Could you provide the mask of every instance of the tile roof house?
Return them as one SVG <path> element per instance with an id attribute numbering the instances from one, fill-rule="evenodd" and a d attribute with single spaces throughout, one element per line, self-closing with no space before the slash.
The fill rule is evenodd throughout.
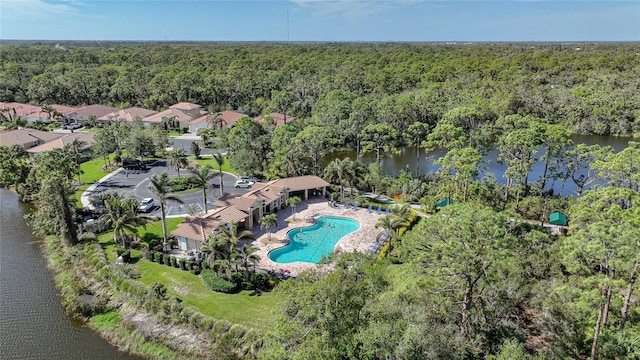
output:
<path id="1" fill-rule="evenodd" d="M 137 120 L 141 120 L 145 118 L 158 113 L 157 111 L 136 107 L 132 107 L 123 109 L 113 112 L 107 114 L 96 119 L 102 123 L 121 122 L 131 122 Z"/>
<path id="2" fill-rule="evenodd" d="M 37 121 L 35 120 L 44 121 L 48 121 L 48 114 L 42 111 L 41 107 L 36 105 L 25 104 L 16 102 L 11 102 L 9 103 L 0 103 L 0 109 L 7 109 L 13 114 L 20 117 L 30 123 Z"/>
<path id="3" fill-rule="evenodd" d="M 326 188 L 331 184 L 316 176 L 309 175 L 275 180 L 265 183 L 257 183 L 244 195 L 225 194 L 214 203 L 219 207 L 202 217 L 187 217 L 172 234 L 178 237 L 181 249 L 185 250 L 194 249 L 200 249 L 202 242 L 206 240 L 209 235 L 216 232 L 219 226 L 227 225 L 233 222 L 238 224 L 238 229 L 249 229 L 258 224 L 264 215 L 278 211 L 286 206 L 286 200 L 291 196 L 301 196 L 304 200 L 312 196 L 324 196 Z"/>
<path id="4" fill-rule="evenodd" d="M 34 147 L 56 139 L 63 135 L 51 132 L 48 132 L 31 129 L 18 129 L 15 130 L 0 132 L 0 145 L 7 146 L 18 145 L 22 145 L 26 150 Z"/>
<path id="5" fill-rule="evenodd" d="M 65 118 L 71 122 L 75 122 L 82 123 L 90 120 L 93 118 L 97 119 L 110 113 L 119 111 L 119 109 L 117 108 L 101 105 L 90 105 L 75 110 L 67 114 Z"/>
<path id="6" fill-rule="evenodd" d="M 191 116 L 186 114 L 178 109 L 169 109 L 165 110 L 146 117 L 141 121 L 147 125 L 156 124 L 162 124 L 165 119 L 169 119 L 173 118 L 179 122 L 179 127 L 181 128 L 188 127 L 189 121 L 192 120 Z"/>
<path id="7" fill-rule="evenodd" d="M 218 232 L 220 227 L 224 226 L 228 227 L 232 223 L 236 224 L 239 228 L 245 228 L 245 222 L 249 216 L 246 212 L 238 209 L 231 205 L 227 205 L 216 209 L 201 217 L 195 216 L 188 216 L 171 234 L 178 237 L 181 250 L 200 249 L 204 241 L 212 234 Z"/>
<path id="8" fill-rule="evenodd" d="M 266 115 L 258 117 L 254 120 L 262 124 L 267 120 L 273 121 L 271 127 L 274 128 L 288 123 L 296 119 L 295 118 L 295 117 L 280 113 L 271 113 Z"/>
<path id="9" fill-rule="evenodd" d="M 184 113 L 194 119 L 198 117 L 207 113 L 202 107 L 201 105 L 192 103 L 185 102 L 181 102 L 168 107 L 171 109 L 182 111 Z"/>
<path id="10" fill-rule="evenodd" d="M 79 109 L 78 108 L 72 107 L 56 104 L 52 104 L 51 107 L 58 111 L 58 112 L 62 114 L 63 117 L 67 117 L 69 113 L 70 113 Z"/>
<path id="11" fill-rule="evenodd" d="M 228 110 L 220 112 L 220 115 L 223 121 L 223 126 L 232 127 L 235 123 L 237 121 L 241 118 L 250 116 L 250 113 L 237 110 L 233 111 Z"/>
<path id="12" fill-rule="evenodd" d="M 32 153 L 39 153 L 56 149 L 62 149 L 66 145 L 71 143 L 76 139 L 84 143 L 84 146 L 80 150 L 86 150 L 94 144 L 94 137 L 95 133 L 83 132 L 76 132 L 78 133 L 64 134 L 63 136 L 31 148 L 26 151 Z"/>
<path id="13" fill-rule="evenodd" d="M 197 133 L 199 129 L 207 128 L 210 126 L 208 120 L 210 116 L 211 115 L 207 114 L 199 117 L 190 121 L 188 125 L 189 129 L 189 132 L 193 133 Z"/>
<path id="14" fill-rule="evenodd" d="M 47 121 L 57 120 L 55 119 L 49 119 L 50 114 L 44 111 L 41 106 L 20 103 L 14 102 L 9 103 L 0 103 L 0 109 L 10 109 L 11 111 L 15 111 L 15 115 L 22 117 L 25 120 L 30 123 L 36 122 L 36 120 L 48 122 Z M 69 113 L 77 109 L 72 107 L 64 106 L 65 105 L 52 104 L 51 107 L 60 113 L 64 117 Z"/>

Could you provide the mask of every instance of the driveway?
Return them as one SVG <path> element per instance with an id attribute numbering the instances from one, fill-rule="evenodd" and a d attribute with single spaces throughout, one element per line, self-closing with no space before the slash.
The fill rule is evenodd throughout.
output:
<path id="1" fill-rule="evenodd" d="M 104 178 L 94 186 L 88 189 L 89 195 L 102 193 L 106 191 L 117 190 L 133 193 L 138 200 L 145 198 L 154 198 L 156 201 L 156 207 L 148 214 L 151 216 L 160 216 L 160 210 L 157 202 L 158 198 L 149 189 L 149 181 L 150 177 L 166 172 L 171 176 L 177 176 L 177 171 L 166 167 L 166 162 L 163 160 L 150 165 L 148 170 L 142 171 L 118 169 Z M 201 189 L 184 194 L 176 195 L 184 204 L 181 204 L 175 201 L 167 201 L 167 216 L 183 216 L 187 214 L 189 205 L 194 204 L 198 206 L 202 210 L 204 210 L 204 206 Z M 248 192 L 249 189 L 236 189 L 234 186 L 237 177 L 229 173 L 223 173 L 223 179 L 224 189 L 225 193 L 243 194 Z M 213 203 L 220 197 L 219 178 L 217 177 L 211 181 L 212 186 L 207 191 L 207 203 L 210 211 L 213 207 Z M 180 176 L 189 176 L 187 169 L 181 169 Z"/>
<path id="2" fill-rule="evenodd" d="M 202 140 L 200 136 L 189 134 L 185 134 L 178 137 L 169 139 L 170 146 L 174 148 L 181 148 L 185 150 L 189 155 L 194 155 L 191 152 L 191 143 L 194 142 L 198 143 L 201 147 L 201 155 L 209 155 L 217 153 L 223 153 L 227 150 L 208 148 L 202 147 Z"/>

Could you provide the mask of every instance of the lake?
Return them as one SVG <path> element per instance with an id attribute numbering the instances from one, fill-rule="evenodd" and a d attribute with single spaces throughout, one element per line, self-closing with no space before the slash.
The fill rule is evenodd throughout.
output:
<path id="1" fill-rule="evenodd" d="M 381 163 L 381 169 L 383 173 L 387 175 L 396 176 L 403 170 L 409 169 L 413 175 L 415 173 L 417 149 L 410 147 L 402 147 L 398 155 L 383 155 Z M 575 145 L 582 143 L 588 145 L 598 144 L 602 146 L 612 146 L 616 152 L 620 151 L 628 146 L 628 141 L 640 141 L 639 139 L 609 136 L 598 136 L 572 135 L 572 139 Z M 481 176 L 487 173 L 493 173 L 499 182 L 505 184 L 506 180 L 503 175 L 507 167 L 496 162 L 499 155 L 499 150 L 492 150 L 485 156 Z M 427 154 L 421 150 L 420 152 L 419 175 L 434 174 L 440 168 L 432 163 L 447 152 L 441 151 L 435 151 Z M 577 188 L 571 180 L 568 180 L 563 188 L 560 181 L 553 182 L 550 178 L 546 189 L 553 187 L 555 193 L 562 193 L 562 196 L 576 195 Z M 544 165 L 541 161 L 533 166 L 529 180 L 531 184 L 543 175 Z M 349 151 L 332 154 L 324 159 L 325 164 L 336 158 L 349 157 L 354 160 L 356 156 L 355 151 Z M 376 161 L 375 153 L 370 153 L 362 155 L 362 160 L 368 164 Z"/>
<path id="2" fill-rule="evenodd" d="M 71 319 L 64 313 L 59 294 L 54 284 L 53 274 L 48 268 L 41 250 L 41 241 L 33 235 L 24 220 L 23 216 L 28 207 L 20 201 L 15 193 L 0 189 L 0 207 L 2 211 L 0 219 L 0 346 L 2 359 L 97 359 L 142 359 L 138 357 L 122 353 L 87 327 Z"/>

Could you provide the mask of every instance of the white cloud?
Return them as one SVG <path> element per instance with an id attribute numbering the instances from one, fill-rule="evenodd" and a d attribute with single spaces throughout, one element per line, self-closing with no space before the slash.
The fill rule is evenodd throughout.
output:
<path id="1" fill-rule="evenodd" d="M 364 19 L 370 16 L 388 11 L 399 7 L 421 2 L 423 0 L 397 0 L 393 1 L 383 0 L 330 0 L 326 1 L 320 0 L 290 0 L 291 2 L 304 9 L 309 9 L 314 15 L 322 17 L 343 17 L 351 21 L 356 21 Z"/>
<path id="2" fill-rule="evenodd" d="M 10 20 L 16 20 L 20 21 L 25 20 L 41 19 L 57 17 L 69 15 L 77 13 L 79 11 L 73 5 L 80 5 L 74 1 L 70 1 L 65 3 L 53 3 L 40 0 L 0 0 L 0 17 L 3 21 Z"/>

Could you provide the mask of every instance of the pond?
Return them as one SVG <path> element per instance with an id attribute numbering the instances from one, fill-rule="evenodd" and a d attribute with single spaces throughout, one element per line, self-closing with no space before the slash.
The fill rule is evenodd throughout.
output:
<path id="1" fill-rule="evenodd" d="M 81 324 L 72 320 L 64 313 L 59 294 L 54 284 L 53 275 L 48 269 L 40 247 L 42 242 L 33 236 L 23 217 L 28 207 L 19 201 L 18 196 L 12 192 L 0 190 L 0 201 L 2 212 L 0 219 L 0 302 L 0 345 L 3 359 L 141 359 L 120 352 L 94 332 Z"/>
<path id="2" fill-rule="evenodd" d="M 384 155 L 381 161 L 381 169 L 384 174 L 393 176 L 397 176 L 401 171 L 406 170 L 415 173 L 417 155 L 417 149 L 410 147 L 402 147 L 398 155 Z M 625 137 L 572 135 L 573 144 L 582 144 L 591 145 L 598 144 L 602 146 L 612 146 L 616 152 L 620 151 L 628 146 L 629 141 L 640 141 L 639 139 L 627 138 Z M 506 181 L 503 175 L 506 169 L 506 165 L 499 164 L 497 160 L 499 155 L 499 150 L 492 150 L 485 156 L 482 171 L 480 176 L 490 173 L 495 175 L 496 179 L 505 185 Z M 422 175 L 435 173 L 440 167 L 432 163 L 446 153 L 443 151 L 435 151 L 427 153 L 420 149 L 419 162 L 419 174 Z M 563 196 L 576 195 L 578 189 L 572 181 L 567 181 L 564 185 L 559 181 L 553 182 L 551 179 L 546 189 L 553 188 L 554 192 Z M 542 176 L 544 169 L 544 163 L 538 162 L 533 166 L 529 180 L 532 183 Z M 336 158 L 350 157 L 351 159 L 355 159 L 355 151 L 349 151 L 332 154 L 324 159 L 325 164 Z M 376 161 L 374 152 L 362 155 L 362 160 L 368 164 Z"/>

